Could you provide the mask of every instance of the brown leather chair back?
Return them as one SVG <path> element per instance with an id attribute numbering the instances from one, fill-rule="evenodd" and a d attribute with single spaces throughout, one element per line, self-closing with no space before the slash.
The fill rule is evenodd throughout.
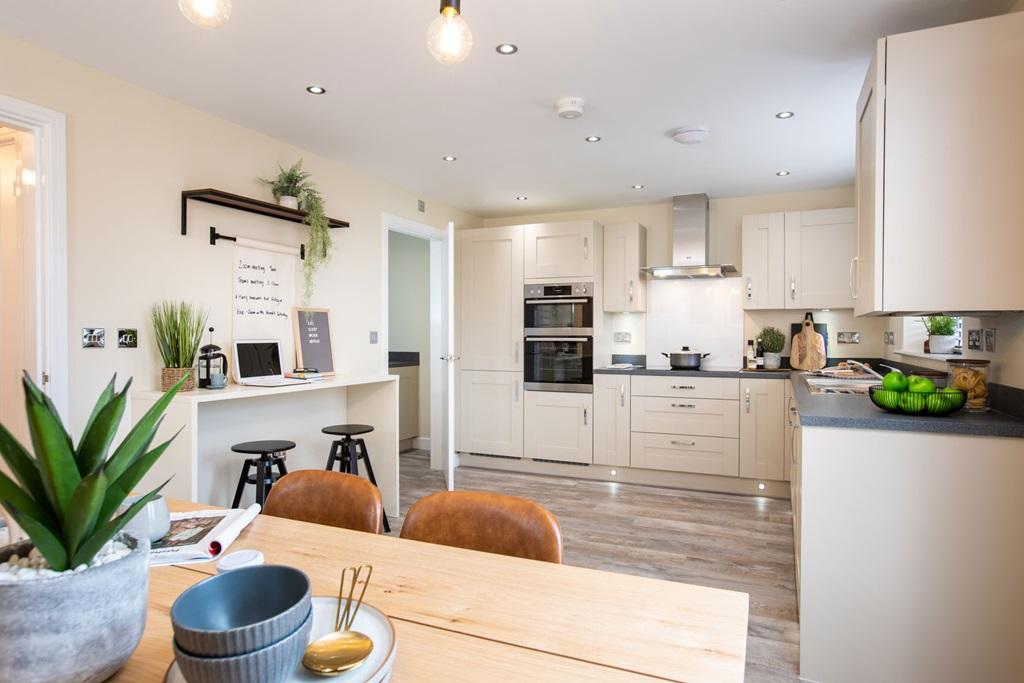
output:
<path id="1" fill-rule="evenodd" d="M 562 562 L 562 545 L 560 528 L 556 517 L 545 508 L 529 500 L 495 493 L 456 491 L 432 494 L 417 501 L 408 511 L 401 532 L 403 538 L 555 563 Z"/>
<path id="2" fill-rule="evenodd" d="M 351 474 L 321 470 L 296 470 L 279 479 L 272 487 L 263 510 L 267 515 L 372 533 L 380 533 L 383 511 L 381 494 L 375 485 L 360 477 Z"/>

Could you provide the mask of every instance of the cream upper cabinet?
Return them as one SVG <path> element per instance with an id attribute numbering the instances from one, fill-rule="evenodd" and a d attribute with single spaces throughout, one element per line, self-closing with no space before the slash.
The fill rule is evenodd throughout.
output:
<path id="1" fill-rule="evenodd" d="M 785 480 L 785 462 L 786 411 L 785 388 L 787 380 L 757 378 L 740 380 L 740 452 L 739 471 L 741 477 L 766 480 Z"/>
<path id="2" fill-rule="evenodd" d="M 525 393 L 525 429 L 524 456 L 533 459 L 580 463 L 593 463 L 593 398 L 592 394 L 531 391 Z"/>
<path id="3" fill-rule="evenodd" d="M 789 212 L 785 213 L 785 308 L 853 308 L 853 260 L 856 250 L 856 211 L 852 207 L 817 211 Z"/>
<path id="4" fill-rule="evenodd" d="M 594 408 L 594 464 L 621 467 L 628 467 L 630 463 L 630 376 L 614 374 L 595 374 L 593 394 Z"/>
<path id="5" fill-rule="evenodd" d="M 646 312 L 646 277 L 641 269 L 646 267 L 647 229 L 642 225 L 633 223 L 605 226 L 604 231 L 604 248 L 603 261 L 604 286 L 603 310 L 610 312 Z"/>
<path id="6" fill-rule="evenodd" d="M 743 300 L 745 309 L 780 309 L 785 307 L 785 217 L 783 213 L 744 215 L 742 226 L 742 256 Z"/>
<path id="7" fill-rule="evenodd" d="M 599 233 L 593 221 L 576 221 L 557 223 L 533 224 L 525 225 L 525 277 L 533 279 L 544 278 L 563 278 L 584 277 L 593 278 L 595 273 L 595 236 Z"/>
<path id="8" fill-rule="evenodd" d="M 995 311 L 1024 309 L 1024 269 L 1019 266 L 1024 247 L 1024 150 L 1020 144 L 1021 112 L 1024 106 L 1024 15 L 1020 12 L 892 36 L 881 40 L 858 103 L 857 192 L 860 227 L 855 291 L 858 314 L 921 311 Z"/>
<path id="9" fill-rule="evenodd" d="M 474 371 L 463 370 L 459 374 L 459 389 L 460 407 L 457 412 L 459 424 L 458 431 L 457 450 L 464 452 L 515 457 L 523 457 L 523 429 L 524 409 L 522 380 L 519 373 Z"/>
<path id="10" fill-rule="evenodd" d="M 523 366 L 523 251 L 524 239 L 522 226 L 458 231 L 457 235 L 456 258 L 458 280 L 456 286 L 458 329 L 456 355 L 462 358 L 458 368 L 465 370 L 522 371 Z"/>

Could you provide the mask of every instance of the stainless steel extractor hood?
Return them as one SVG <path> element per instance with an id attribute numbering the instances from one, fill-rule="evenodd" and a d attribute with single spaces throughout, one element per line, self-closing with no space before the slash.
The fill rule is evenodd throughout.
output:
<path id="1" fill-rule="evenodd" d="M 673 197 L 673 254 L 672 265 L 654 266 L 644 269 L 647 273 L 658 279 L 693 279 L 730 277 L 738 275 L 737 269 L 731 265 L 723 265 L 709 264 L 708 246 L 709 238 L 709 202 L 705 193 Z"/>

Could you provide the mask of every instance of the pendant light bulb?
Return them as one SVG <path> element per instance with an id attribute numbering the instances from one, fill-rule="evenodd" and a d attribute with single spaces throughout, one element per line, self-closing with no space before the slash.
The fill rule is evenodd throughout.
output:
<path id="1" fill-rule="evenodd" d="M 460 15 L 459 0 L 442 0 L 440 14 L 429 26 L 427 32 L 427 45 L 431 53 L 438 62 L 448 65 L 460 63 L 467 57 L 472 47 L 473 41 L 472 34 L 467 23 Z"/>
<path id="2" fill-rule="evenodd" d="M 221 26 L 229 20 L 231 12 L 231 0 L 178 0 L 178 6 L 183 15 L 193 24 L 206 28 L 216 28 Z"/>

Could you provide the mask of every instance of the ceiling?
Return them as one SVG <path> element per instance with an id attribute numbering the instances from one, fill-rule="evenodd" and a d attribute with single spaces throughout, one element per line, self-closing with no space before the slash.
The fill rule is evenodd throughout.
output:
<path id="1" fill-rule="evenodd" d="M 231 20 L 219 30 L 203 30 L 183 19 L 174 0 L 106 0 L 102 2 L 38 0 L 4 4 L 0 30 L 192 105 L 484 217 L 645 203 L 697 191 L 720 197 L 834 186 L 853 182 L 855 103 L 875 39 L 879 36 L 1005 12 L 1012 0 L 541 0 L 462 0 L 462 11 L 474 35 L 474 50 L 463 64 L 446 67 L 434 61 L 425 45 L 426 27 L 438 12 L 437 0 L 234 0 Z M 700 146 L 674 144 L 669 132 L 682 125 L 709 125 L 713 137 Z M 557 118 L 552 104 L 567 94 L 586 98 L 586 116 L 573 122 Z M 504 41 L 520 47 L 515 56 L 499 56 L 493 48 Z M 310 96 L 303 89 L 314 82 L 328 88 L 325 96 Z M 782 109 L 797 112 L 789 121 L 773 116 Z M 603 137 L 598 144 L 583 141 L 589 134 Z M 442 162 L 444 154 L 457 155 L 457 163 Z"/>

